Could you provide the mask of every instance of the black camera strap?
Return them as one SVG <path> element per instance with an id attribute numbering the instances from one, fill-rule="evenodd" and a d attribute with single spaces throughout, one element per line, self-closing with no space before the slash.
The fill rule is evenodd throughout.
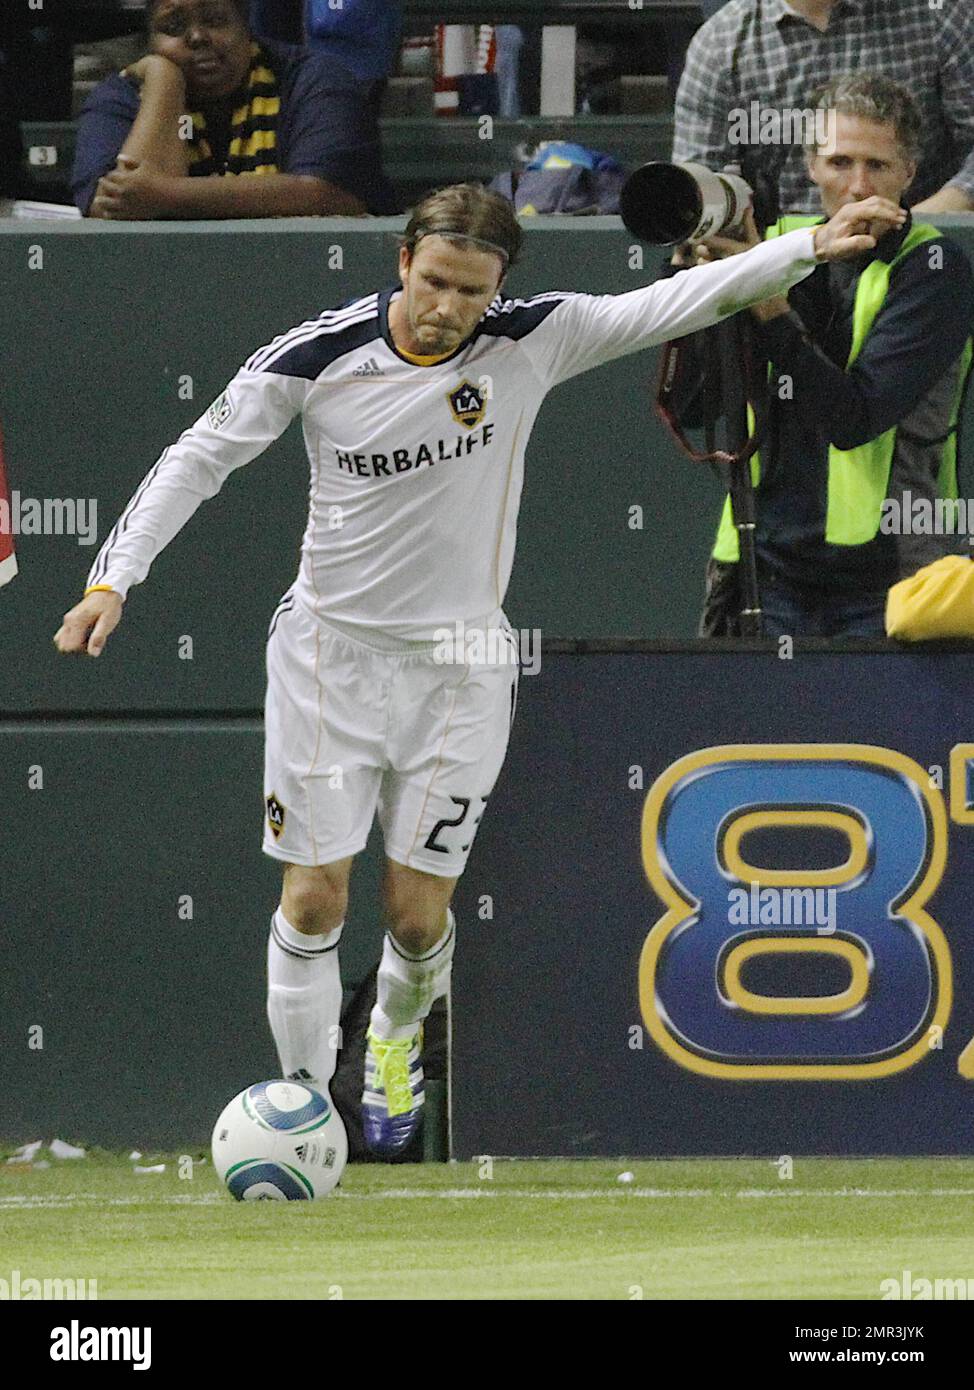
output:
<path id="1" fill-rule="evenodd" d="M 740 630 L 744 637 L 761 636 L 761 611 L 757 575 L 755 535 L 756 517 L 750 461 L 766 435 L 770 410 L 767 363 L 757 351 L 753 324 L 748 314 L 739 314 L 707 330 L 664 345 L 657 388 L 656 411 L 680 448 L 693 462 L 715 464 L 727 482 L 734 525 L 739 539 L 739 573 L 741 597 Z M 700 452 L 688 438 L 680 417 L 692 402 L 696 416 L 702 415 L 706 448 Z M 725 421 L 725 449 L 716 445 L 717 421 Z M 749 428 L 748 406 L 755 425 Z"/>
<path id="2" fill-rule="evenodd" d="M 682 451 L 694 462 L 732 466 L 748 462 L 764 441 L 768 419 L 767 363 L 758 362 L 750 320 L 740 314 L 722 324 L 664 344 L 657 386 L 656 411 Z M 702 405 L 705 450 L 698 450 L 686 433 L 680 418 L 692 392 L 696 406 Z M 718 448 L 716 442 L 716 424 L 721 417 L 728 421 L 728 445 L 731 433 L 744 435 L 736 447 Z M 744 426 L 732 431 L 732 414 L 743 412 Z M 746 405 L 751 407 L 755 423 L 753 431 L 746 425 Z M 734 368 L 729 380 L 727 366 Z"/>

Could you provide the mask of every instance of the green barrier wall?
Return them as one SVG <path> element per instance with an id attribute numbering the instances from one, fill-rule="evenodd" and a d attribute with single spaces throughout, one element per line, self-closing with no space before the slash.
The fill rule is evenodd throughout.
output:
<path id="1" fill-rule="evenodd" d="M 393 279 L 397 221 L 301 221 L 294 222 L 109 226 L 89 223 L 0 225 L 0 401 L 10 486 L 24 497 L 96 500 L 97 544 L 83 547 L 73 535 L 20 536 L 21 575 L 0 593 L 4 659 L 0 665 L 0 709 L 11 711 L 256 711 L 262 700 L 264 635 L 278 597 L 294 578 L 306 507 L 307 467 L 298 426 L 204 505 L 129 599 L 122 629 L 98 664 L 58 660 L 50 640 L 64 610 L 76 600 L 98 545 L 160 451 L 200 414 L 250 352 L 294 323 Z M 518 553 L 506 607 L 515 626 L 540 629 L 544 637 L 688 637 L 694 630 L 704 564 L 721 498 L 715 480 L 677 452 L 651 411 L 658 355 L 654 350 L 602 367 L 555 390 L 542 409 L 529 449 Z M 663 256 L 646 249 L 643 269 L 630 268 L 632 240 L 616 219 L 549 219 L 528 229 L 524 261 L 510 277 L 508 290 L 520 294 L 554 288 L 617 293 L 653 279 Z M 630 529 L 630 507 L 643 508 L 643 530 Z M 954 232 L 974 252 L 974 226 Z"/>
<path id="2" fill-rule="evenodd" d="M 271 1066 L 271 1041 L 260 1011 L 267 917 L 277 899 L 279 869 L 260 854 L 263 657 L 267 620 L 294 575 L 306 509 L 307 464 L 296 427 L 200 510 L 127 603 L 123 626 L 99 662 L 59 658 L 50 640 L 118 513 L 159 452 L 199 415 L 254 347 L 321 309 L 391 281 L 399 222 L 294 222 L 164 226 L 0 224 L 0 400 L 10 485 L 25 498 L 96 500 L 97 544 L 85 548 L 70 534 L 19 537 L 20 576 L 0 591 L 0 793 L 6 812 L 0 852 L 0 924 L 5 1001 L 0 1047 L 14 1081 L 6 1137 L 36 1138 L 43 1130 L 119 1144 L 132 1134 L 124 1113 L 92 1121 L 87 1111 L 107 1077 L 120 1081 L 119 1096 L 151 1083 L 168 1138 L 205 1129 L 214 1095 L 227 1095 Z M 650 411 L 658 354 L 645 353 L 583 376 L 555 391 L 542 410 L 529 450 L 518 556 L 507 606 L 513 624 L 556 638 L 688 636 L 694 629 L 702 570 L 720 503 L 717 484 L 677 453 Z M 526 255 L 507 287 L 519 295 L 552 288 L 615 293 L 652 280 L 663 257 L 647 251 L 643 270 L 630 269 L 630 239 L 615 219 L 553 219 L 528 229 Z M 355 872 L 343 957 L 344 977 L 355 984 L 378 956 L 378 832 Z M 471 905 L 490 885 L 475 861 L 462 885 Z M 532 766 L 528 748 L 504 772 L 512 787 Z M 43 1050 L 28 1050 L 28 1029 L 40 1023 L 48 1040 Z M 633 505 L 643 507 L 644 529 L 627 525 Z M 974 227 L 954 234 L 974 253 Z M 333 247 L 342 249 L 342 270 L 328 268 Z M 134 1128 L 149 1134 L 143 1105 Z"/>
<path id="3" fill-rule="evenodd" d="M 10 485 L 26 497 L 97 498 L 99 544 L 154 458 L 204 409 L 248 354 L 275 334 L 349 297 L 392 282 L 397 222 L 299 222 L 105 228 L 92 224 L 4 229 L 0 237 L 0 272 L 5 308 L 0 345 L 0 414 L 5 428 Z M 114 650 L 99 665 L 56 661 L 49 639 L 63 609 L 76 599 L 95 551 L 66 536 L 22 537 L 19 547 L 23 573 L 0 597 L 7 643 L 19 656 L 0 673 L 0 706 L 9 709 L 254 709 L 261 703 L 263 641 L 269 615 L 295 572 L 306 506 L 307 466 L 297 425 L 256 463 L 232 477 L 219 497 L 203 507 L 131 598 Z M 692 633 L 701 568 L 718 499 L 708 475 L 679 457 L 652 416 L 649 390 L 656 354 L 646 353 L 592 372 L 556 390 L 543 408 L 530 446 L 519 553 L 507 607 L 515 625 L 540 628 L 545 636 Z M 649 251 L 643 271 L 629 269 L 630 239 L 615 219 L 558 220 L 530 230 L 523 264 L 509 280 L 515 294 L 562 287 L 595 292 L 624 291 L 653 277 L 659 260 Z M 629 507 L 644 508 L 644 530 L 628 529 Z M 179 638 L 194 638 L 193 660 L 178 659 Z M 333 247 L 341 251 L 342 270 L 328 269 Z"/>
<path id="4" fill-rule="evenodd" d="M 95 727 L 82 720 L 0 724 L 0 794 L 6 811 L 0 865 L 0 998 L 0 1067 L 6 1088 L 0 1142 L 54 1136 L 128 1147 L 205 1138 L 222 1102 L 244 1086 L 277 1070 L 273 1043 L 264 1013 L 266 948 L 269 918 L 279 896 L 280 866 L 260 853 L 262 730 L 259 720 L 111 720 Z M 353 900 L 341 946 L 343 980 L 354 987 L 380 956 L 381 932 L 377 911 L 378 833 L 353 873 Z"/>

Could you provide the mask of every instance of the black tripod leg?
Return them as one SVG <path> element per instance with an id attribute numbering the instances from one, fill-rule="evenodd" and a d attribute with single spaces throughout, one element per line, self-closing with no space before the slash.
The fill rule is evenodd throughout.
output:
<path id="1" fill-rule="evenodd" d="M 742 637 L 759 637 L 763 634 L 756 560 L 755 521 L 755 501 L 749 461 L 730 465 L 729 488 L 733 521 L 739 538 L 739 569 L 742 604 L 740 623 Z M 742 365 L 752 350 L 751 326 L 745 313 L 721 324 L 718 329 L 721 359 L 728 452 L 735 454 L 743 450 L 748 440 L 747 393 Z"/>
<path id="2" fill-rule="evenodd" d="M 750 461 L 731 465 L 730 490 L 732 515 L 739 541 L 739 569 L 742 604 L 740 617 L 741 635 L 750 638 L 762 636 L 762 614 L 758 582 L 756 558 L 754 490 L 751 482 Z"/>

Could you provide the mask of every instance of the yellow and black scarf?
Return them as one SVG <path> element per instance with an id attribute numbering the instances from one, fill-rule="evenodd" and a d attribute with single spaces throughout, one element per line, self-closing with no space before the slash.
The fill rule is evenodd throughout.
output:
<path id="1" fill-rule="evenodd" d="M 193 132 L 189 152 L 190 173 L 195 176 L 207 176 L 213 174 L 277 174 L 277 131 L 280 114 L 280 98 L 277 78 L 259 44 L 254 41 L 251 45 L 251 61 L 246 84 L 246 98 L 232 113 L 228 153 L 225 166 L 218 161 L 207 137 L 207 123 L 202 111 L 192 111 Z"/>

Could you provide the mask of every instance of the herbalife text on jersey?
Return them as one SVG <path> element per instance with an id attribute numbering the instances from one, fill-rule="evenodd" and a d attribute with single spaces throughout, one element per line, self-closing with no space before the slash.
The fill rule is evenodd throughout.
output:
<path id="1" fill-rule="evenodd" d="M 9 501 L 0 495 L 0 535 L 76 535 L 78 545 L 90 546 L 97 540 L 97 498 L 42 498 L 23 497 L 18 490 L 13 490 Z"/>

